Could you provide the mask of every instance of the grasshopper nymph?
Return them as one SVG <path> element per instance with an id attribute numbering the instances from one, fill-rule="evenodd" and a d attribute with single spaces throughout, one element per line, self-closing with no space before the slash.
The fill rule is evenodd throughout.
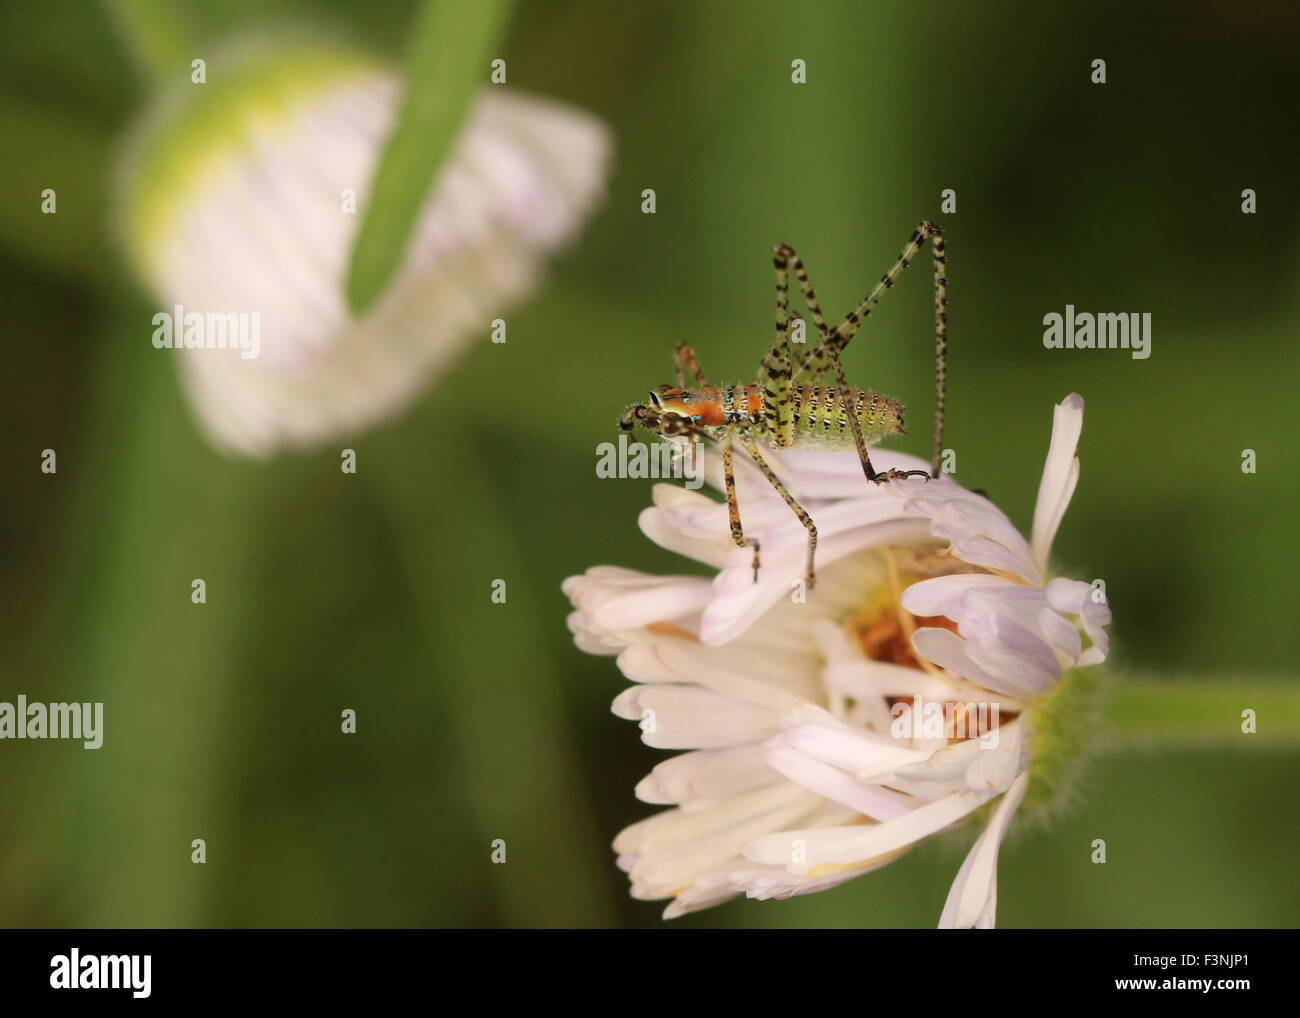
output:
<path id="1" fill-rule="evenodd" d="M 785 487 L 760 452 L 759 442 L 778 449 L 808 445 L 830 448 L 854 444 L 866 478 L 877 484 L 908 476 L 938 477 L 943 435 L 946 375 L 946 261 L 943 234 L 933 223 L 922 220 L 895 263 L 857 307 L 834 329 L 828 328 L 801 259 L 791 247 L 780 243 L 773 248 L 777 296 L 774 344 L 762 361 L 753 384 L 710 388 L 690 346 L 682 342 L 675 350 L 677 385 L 653 388 L 648 402 L 629 406 L 619 421 L 624 432 L 640 427 L 672 441 L 714 440 L 721 448 L 732 538 L 739 547 L 752 546 L 755 582 L 759 571 L 759 542 L 744 536 L 736 498 L 732 441 L 738 441 L 808 531 L 807 585 L 815 584 L 814 560 L 818 532 L 811 517 Z M 839 356 L 866 318 L 928 239 L 933 257 L 936 321 L 936 414 L 931 471 L 875 471 L 867 447 L 904 430 L 904 406 L 872 391 L 848 387 Z M 821 340 L 792 360 L 789 339 L 788 273 L 793 270 Z M 834 371 L 834 384 L 820 384 L 828 371 Z M 687 372 L 696 385 L 687 389 Z"/>

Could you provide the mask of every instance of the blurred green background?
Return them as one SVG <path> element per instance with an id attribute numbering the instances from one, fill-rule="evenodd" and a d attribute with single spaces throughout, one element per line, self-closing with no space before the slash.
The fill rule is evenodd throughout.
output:
<path id="1" fill-rule="evenodd" d="M 358 475 L 341 475 L 337 448 L 250 464 L 215 455 L 192 427 L 169 359 L 149 347 L 151 300 L 125 272 L 108 224 L 114 146 L 146 95 L 104 8 L 90 3 L 6 4 L 0 88 L 0 293 L 6 315 L 0 522 L 0 699 L 104 700 L 106 743 L 94 753 L 64 742 L 0 742 L 0 924 L 12 926 L 657 925 L 662 903 L 632 902 L 607 846 L 618 829 L 652 810 L 632 797 L 633 783 L 661 758 L 607 708 L 625 684 L 612 662 L 572 648 L 559 582 L 595 563 L 678 572 L 684 565 L 640 536 L 635 522 L 652 482 L 596 480 L 595 453 L 624 405 L 670 377 L 672 344 L 690 338 L 711 378 L 746 379 L 770 341 L 773 242 L 800 250 L 829 315 L 842 315 L 886 269 L 920 217 L 940 220 L 949 238 L 951 348 L 948 431 L 963 482 L 986 490 L 1027 530 L 1055 403 L 1074 390 L 1087 399 L 1080 485 L 1055 547 L 1068 572 L 1108 583 L 1117 675 L 1237 684 L 1297 675 L 1295 404 L 1300 377 L 1295 107 L 1300 14 L 1271 3 L 860 4 L 531 2 L 517 5 L 504 49 L 511 85 L 568 99 L 608 120 L 618 143 L 608 201 L 535 299 L 511 315 L 507 345 L 481 340 L 400 421 L 357 438 Z M 1118 747 L 1095 758 L 1073 810 L 1050 829 L 1015 835 L 1001 853 L 1000 926 L 1296 926 L 1300 913 L 1296 804 L 1300 748 L 1236 733 L 1234 713 L 1217 743 Z M 733 902 L 675 926 L 934 926 L 961 857 L 960 847 L 926 844 L 891 867 L 832 892 L 783 903 Z M 932 364 L 928 273 L 905 279 L 846 355 L 849 378 L 908 401 L 914 425 L 899 447 L 927 456 Z M 193 0 L 190 25 L 205 42 L 268 25 L 324 23 L 352 42 L 399 61 L 414 5 Z M 1153 355 L 1043 349 L 1042 316 L 1069 303 L 1089 311 L 1151 311 Z M 358 735 L 339 735 L 342 708 L 358 711 Z M 957 190 L 957 215 L 939 216 L 941 189 Z M 58 215 L 39 214 L 44 187 L 58 189 Z M 207 579 L 208 605 L 189 602 L 193 577 Z M 491 839 L 506 839 L 509 863 L 490 864 Z M 1088 862 L 1094 837 L 1108 841 L 1107 865 Z M 38 470 L 45 447 L 58 450 L 57 476 Z M 508 580 L 508 604 L 490 603 L 492 579 Z M 207 839 L 207 865 L 189 862 L 194 837 Z M 1092 59 L 1107 60 L 1108 84 L 1089 82 Z M 657 190 L 657 215 L 639 212 L 644 187 Z M 790 83 L 792 59 L 807 61 L 807 84 Z M 1245 187 L 1257 190 L 1258 214 L 1240 212 Z M 1256 475 L 1240 470 L 1244 448 L 1258 454 Z"/>

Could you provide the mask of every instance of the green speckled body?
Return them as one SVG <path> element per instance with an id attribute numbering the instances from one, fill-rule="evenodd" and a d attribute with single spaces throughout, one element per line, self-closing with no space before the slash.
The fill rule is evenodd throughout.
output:
<path id="1" fill-rule="evenodd" d="M 896 401 L 869 390 L 849 389 L 843 402 L 837 385 L 790 385 L 788 434 L 782 435 L 775 407 L 770 405 L 763 385 L 740 385 L 717 389 L 691 389 L 660 387 L 653 393 L 657 411 L 687 416 L 698 430 L 719 441 L 729 430 L 745 430 L 754 438 L 779 448 L 789 446 L 838 448 L 855 444 L 849 414 L 851 409 L 857 415 L 865 444 L 873 445 L 889 435 L 904 432 L 904 407 Z"/>

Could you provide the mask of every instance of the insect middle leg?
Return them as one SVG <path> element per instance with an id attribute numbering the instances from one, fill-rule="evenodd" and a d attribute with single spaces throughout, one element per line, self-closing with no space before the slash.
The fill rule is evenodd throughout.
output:
<path id="1" fill-rule="evenodd" d="M 767 479 L 771 483 L 806 529 L 808 534 L 808 544 L 806 574 L 807 589 L 812 589 L 815 585 L 815 570 L 814 565 L 818 534 L 816 526 L 811 517 L 790 493 L 760 453 L 757 444 L 752 437 L 744 436 L 742 440 L 746 450 Z"/>
<path id="2" fill-rule="evenodd" d="M 908 266 L 915 255 L 927 240 L 931 242 L 934 276 L 936 336 L 936 403 L 934 444 L 930 476 L 938 477 L 941 458 L 946 389 L 947 324 L 946 307 L 946 253 L 942 231 L 931 222 L 921 221 L 893 266 L 860 304 L 835 328 L 824 334 L 821 344 L 803 356 L 796 372 L 796 380 L 818 381 L 828 369 L 834 369 L 842 400 L 847 400 L 847 385 L 839 356 L 886 291 L 894 286 L 896 279 Z M 922 471 L 887 471 L 879 474 L 872 468 L 861 433 L 861 423 L 851 414 L 850 421 L 866 477 L 878 483 L 896 477 L 926 474 Z"/>
<path id="3" fill-rule="evenodd" d="M 760 561 L 760 553 L 759 540 L 752 538 L 745 538 L 739 514 L 739 508 L 736 493 L 731 432 L 727 431 L 721 443 L 721 448 L 724 472 L 724 481 L 729 517 L 731 536 L 737 546 L 743 548 L 751 544 L 753 548 L 753 581 L 757 584 Z"/>
<path id="4" fill-rule="evenodd" d="M 841 405 L 845 407 L 848 415 L 855 443 L 865 475 L 872 483 L 880 484 L 889 480 L 906 478 L 912 476 L 928 478 L 932 475 L 924 470 L 899 470 L 892 468 L 882 472 L 876 472 L 871 463 L 855 406 L 851 404 L 849 397 L 849 389 L 842 364 L 837 353 L 833 353 L 831 361 L 837 383 Z M 939 452 L 935 452 L 935 463 L 937 464 Z M 934 469 L 934 476 L 938 476 L 937 466 Z"/>

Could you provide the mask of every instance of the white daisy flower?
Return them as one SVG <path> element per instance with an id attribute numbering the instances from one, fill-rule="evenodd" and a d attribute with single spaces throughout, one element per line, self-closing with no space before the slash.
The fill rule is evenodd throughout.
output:
<path id="1" fill-rule="evenodd" d="M 923 839 L 981 815 L 985 824 L 952 885 L 939 925 L 950 928 L 994 925 L 997 856 L 1010 821 L 1020 805 L 1048 808 L 1057 797 L 1079 745 L 1072 719 L 1087 714 L 1088 667 L 1106 659 L 1109 609 L 1090 584 L 1050 575 L 1047 556 L 1078 479 L 1083 400 L 1073 393 L 1057 407 L 1029 543 L 991 501 L 948 478 L 867 483 L 855 452 L 771 451 L 772 466 L 819 525 L 817 588 L 801 598 L 806 532 L 752 464 L 737 458 L 738 497 L 746 534 L 760 539 L 763 555 L 757 583 L 749 550 L 731 544 L 726 506 L 698 493 L 660 484 L 639 525 L 651 540 L 718 570 L 716 576 L 654 576 L 615 567 L 596 567 L 564 584 L 575 608 L 569 620 L 580 649 L 617 656 L 623 674 L 637 684 L 613 701 L 615 714 L 641 723 L 644 743 L 687 752 L 660 763 L 635 789 L 640 800 L 675 807 L 626 828 L 613 843 L 637 899 L 669 899 L 667 919 L 743 894 L 753 898 L 782 898 L 828 888 L 885 865 Z M 873 449 L 885 468 L 925 469 L 915 458 Z M 709 451 L 707 477 L 721 488 L 719 456 Z"/>
<path id="2" fill-rule="evenodd" d="M 203 431 L 218 449 L 255 456 L 347 436 L 394 415 L 474 336 L 488 337 L 492 323 L 534 287 L 547 256 L 574 236 L 603 189 L 610 146 L 607 128 L 593 117 L 562 103 L 495 87 L 482 93 L 429 193 L 404 261 L 388 291 L 359 320 L 351 317 L 343 291 L 350 255 L 380 151 L 393 121 L 402 88 L 399 74 L 357 55 L 320 48 L 249 52 L 211 65 L 212 83 L 192 86 L 181 104 L 170 94 L 137 130 L 122 171 L 122 224 L 130 257 L 166 312 L 259 315 L 260 341 L 256 357 L 239 350 L 189 349 L 175 352 L 184 386 Z"/>

